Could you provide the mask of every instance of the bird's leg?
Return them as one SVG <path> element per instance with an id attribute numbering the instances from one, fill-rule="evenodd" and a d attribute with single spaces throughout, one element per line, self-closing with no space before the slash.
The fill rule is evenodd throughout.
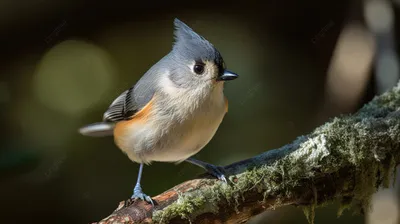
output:
<path id="1" fill-rule="evenodd" d="M 207 163 L 193 158 L 189 158 L 185 160 L 185 161 L 198 166 L 206 170 L 207 172 L 216 177 L 220 180 L 225 182 L 226 183 L 227 181 L 225 177 L 224 171 L 222 167 Z"/>
<path id="2" fill-rule="evenodd" d="M 137 177 L 137 182 L 134 188 L 132 197 L 130 198 L 136 199 L 138 198 L 142 200 L 146 201 L 150 203 L 154 206 L 153 200 L 152 200 L 150 196 L 149 196 L 144 193 L 143 192 L 140 183 L 144 165 L 145 164 L 141 163 L 139 168 L 138 179 Z"/>

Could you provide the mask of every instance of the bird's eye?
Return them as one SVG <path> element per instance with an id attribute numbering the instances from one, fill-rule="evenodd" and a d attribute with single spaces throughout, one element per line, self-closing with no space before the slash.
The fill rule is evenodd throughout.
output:
<path id="1" fill-rule="evenodd" d="M 204 70 L 204 64 L 200 63 L 197 63 L 195 64 L 193 69 L 195 73 L 199 75 L 203 74 Z"/>

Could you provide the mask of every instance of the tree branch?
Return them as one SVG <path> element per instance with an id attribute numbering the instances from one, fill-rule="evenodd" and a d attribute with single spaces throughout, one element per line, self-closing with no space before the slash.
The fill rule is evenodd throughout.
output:
<path id="1" fill-rule="evenodd" d="M 267 209 L 272 209 L 287 205 L 299 205 L 303 207 L 309 222 L 313 222 L 316 206 L 338 199 L 342 204 L 339 214 L 345 208 L 350 207 L 361 212 L 369 212 L 371 195 L 380 187 L 388 187 L 391 177 L 394 177 L 395 167 L 400 161 L 400 84 L 381 96 L 377 97 L 355 114 L 334 119 L 315 130 L 309 135 L 299 137 L 292 143 L 277 149 L 268 151 L 255 157 L 223 167 L 230 176 L 231 183 L 227 185 L 206 175 L 183 183 L 153 198 L 156 202 L 155 208 L 142 201 L 133 201 L 129 200 L 121 203 L 113 213 L 98 223 L 239 223 L 243 222 Z"/>

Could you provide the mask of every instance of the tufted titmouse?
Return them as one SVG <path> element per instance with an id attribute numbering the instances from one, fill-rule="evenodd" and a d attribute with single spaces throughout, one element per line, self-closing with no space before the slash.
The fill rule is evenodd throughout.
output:
<path id="1" fill-rule="evenodd" d="M 228 110 L 228 102 L 223 93 L 224 81 L 233 80 L 239 76 L 226 70 L 226 66 L 220 53 L 212 44 L 178 19 L 174 20 L 175 29 L 174 33 L 175 41 L 171 52 L 150 68 L 136 84 L 124 92 L 113 101 L 103 116 L 103 122 L 91 124 L 80 129 L 81 134 L 89 136 L 106 136 L 113 135 L 116 144 L 131 160 L 140 164 L 137 182 L 133 191 L 132 198 L 139 198 L 153 204 L 153 200 L 142 191 L 140 183 L 143 168 L 143 164 L 149 164 L 153 161 L 170 162 L 180 162 L 185 161 L 200 166 L 219 179 L 226 182 L 222 169 L 217 166 L 191 158 L 195 154 L 201 150 L 212 138 L 216 132 L 225 114 Z"/>

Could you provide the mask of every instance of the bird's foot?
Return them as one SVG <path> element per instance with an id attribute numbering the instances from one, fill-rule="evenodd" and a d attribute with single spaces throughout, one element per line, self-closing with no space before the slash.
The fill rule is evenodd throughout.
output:
<path id="1" fill-rule="evenodd" d="M 136 185 L 133 191 L 133 195 L 130 197 L 133 199 L 140 199 L 147 202 L 152 204 L 153 208 L 154 207 L 154 203 L 150 196 L 146 195 L 142 190 L 141 186 L 140 185 Z"/>
<path id="2" fill-rule="evenodd" d="M 214 176 L 220 180 L 226 183 L 227 183 L 227 180 L 225 176 L 225 169 L 224 171 L 223 167 L 217 166 L 211 164 L 207 164 L 204 168 L 208 171 L 207 172 Z"/>
<path id="3" fill-rule="evenodd" d="M 216 177 L 220 180 L 226 183 L 227 183 L 227 178 L 226 180 L 225 173 L 226 173 L 223 167 L 213 165 L 213 164 L 208 163 L 189 157 L 191 158 L 189 158 L 185 160 L 190 163 L 198 166 L 206 170 L 207 172 Z"/>

